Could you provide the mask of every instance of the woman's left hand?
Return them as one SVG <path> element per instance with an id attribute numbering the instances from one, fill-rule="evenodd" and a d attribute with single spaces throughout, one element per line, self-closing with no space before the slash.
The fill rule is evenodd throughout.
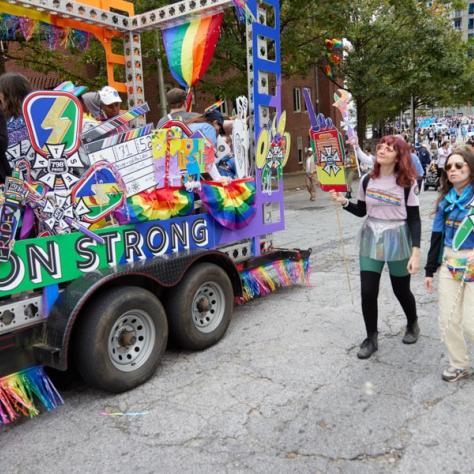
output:
<path id="1" fill-rule="evenodd" d="M 420 258 L 419 249 L 414 249 L 410 258 L 408 262 L 407 269 L 410 275 L 414 275 L 419 272 L 420 266 Z"/>
<path id="2" fill-rule="evenodd" d="M 474 265 L 474 251 L 473 251 L 469 253 L 467 257 L 467 263 L 470 265 Z"/>

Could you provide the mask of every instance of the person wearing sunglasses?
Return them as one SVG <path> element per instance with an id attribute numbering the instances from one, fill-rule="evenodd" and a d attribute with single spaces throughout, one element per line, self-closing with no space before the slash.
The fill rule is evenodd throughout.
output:
<path id="1" fill-rule="evenodd" d="M 376 150 L 376 158 L 373 171 L 363 177 L 360 181 L 357 204 L 351 202 L 338 192 L 331 191 L 331 198 L 342 205 L 346 210 L 359 217 L 368 216 L 361 229 L 359 247 L 362 311 L 368 337 L 362 342 L 357 356 L 361 359 L 369 358 L 378 348 L 378 296 L 381 273 L 385 264 L 388 265 L 392 287 L 395 295 L 400 303 L 407 318 L 407 324 L 403 340 L 405 344 L 416 343 L 420 332 L 417 315 L 415 299 L 410 289 L 410 276 L 418 272 L 420 255 L 421 222 L 419 211 L 419 202 L 415 171 L 410 156 L 410 146 L 399 136 L 385 136 L 378 144 Z"/>
<path id="2" fill-rule="evenodd" d="M 442 338 L 448 353 L 449 365 L 442 373 L 442 379 L 448 382 L 453 382 L 471 375 L 469 357 L 464 336 L 468 336 L 474 342 L 474 231 L 470 233 L 456 252 L 453 248 L 453 243 L 458 228 L 468 215 L 474 215 L 474 150 L 468 146 L 454 150 L 447 160 L 441 180 L 440 197 L 437 203 L 437 209 L 432 228 L 431 243 L 425 268 L 425 286 L 429 293 L 434 292 L 433 275 L 441 267 L 439 273 L 439 324 Z"/>

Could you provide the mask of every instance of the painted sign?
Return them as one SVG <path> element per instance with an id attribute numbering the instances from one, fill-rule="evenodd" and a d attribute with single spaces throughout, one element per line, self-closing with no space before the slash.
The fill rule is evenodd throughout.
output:
<path id="1" fill-rule="evenodd" d="M 215 247 L 214 227 L 206 214 L 200 214 L 186 217 L 103 229 L 97 232 L 106 243 L 100 244 L 89 236 L 79 233 L 66 234 L 18 241 L 8 261 L 0 264 L 0 296 L 5 296 L 46 286 L 71 281 L 94 271 L 127 263 L 134 262 L 195 249 L 209 249 Z"/>
<path id="2" fill-rule="evenodd" d="M 193 176 L 195 180 L 200 180 L 200 173 L 208 173 L 215 160 L 215 152 L 214 148 L 208 140 L 204 138 L 181 137 L 181 131 L 175 127 L 170 129 L 162 129 L 154 131 L 152 140 L 153 154 L 158 188 L 165 187 L 167 181 L 169 186 L 177 186 L 181 185 L 181 178 L 182 174 L 186 180 L 188 176 Z"/>
<path id="3" fill-rule="evenodd" d="M 106 161 L 114 165 L 121 177 L 126 187 L 128 197 L 132 196 L 152 187 L 156 186 L 151 140 L 151 135 L 146 135 L 127 142 L 120 143 L 93 153 L 89 154 L 89 158 L 91 165 L 102 161 Z"/>
<path id="4" fill-rule="evenodd" d="M 281 180 L 283 173 L 283 167 L 285 166 L 289 156 L 291 144 L 291 137 L 289 133 L 285 132 L 286 122 L 286 112 L 284 111 L 279 118 L 277 123 L 277 117 L 274 118 L 271 129 L 263 128 L 262 129 L 257 142 L 256 153 L 256 167 L 262 170 L 262 192 L 268 195 L 272 195 L 272 177 L 275 172 L 278 181 Z"/>
<path id="5" fill-rule="evenodd" d="M 335 127 L 323 129 L 319 131 L 310 130 L 310 135 L 317 159 L 316 164 L 317 173 L 321 188 L 324 191 L 334 190 L 341 192 L 347 191 L 344 167 L 344 159 L 345 155 L 344 148 L 342 144 L 342 136 Z"/>
<path id="6" fill-rule="evenodd" d="M 58 91 L 38 91 L 30 94 L 25 98 L 22 108 L 25 122 L 32 146 L 38 153 L 45 154 L 48 152 L 47 145 L 64 145 L 64 154 L 68 156 L 75 152 L 79 148 L 80 142 L 80 133 L 82 126 L 82 107 L 80 102 L 76 97 L 69 93 Z"/>
<path id="7" fill-rule="evenodd" d="M 21 205 L 24 195 L 23 181 L 15 177 L 7 177 L 5 185 L 5 196 L 0 215 L 0 262 L 7 262 L 9 259 L 13 248 L 15 244 L 15 237 L 21 217 Z"/>
<path id="8" fill-rule="evenodd" d="M 88 212 L 80 217 L 86 222 L 95 223 L 105 218 L 124 203 L 125 197 L 125 189 L 121 179 L 115 171 L 110 163 L 106 162 L 99 162 L 91 167 L 76 185 L 72 191 L 72 201 L 77 206 L 81 201 L 88 208 Z"/>

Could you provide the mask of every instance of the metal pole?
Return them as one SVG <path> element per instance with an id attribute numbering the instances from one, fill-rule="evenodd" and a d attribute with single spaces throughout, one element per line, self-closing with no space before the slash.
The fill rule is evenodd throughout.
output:
<path id="1" fill-rule="evenodd" d="M 165 89 L 165 84 L 164 79 L 163 68 L 161 58 L 160 37 L 159 35 L 160 31 L 158 28 L 155 32 L 155 46 L 157 54 L 157 69 L 159 97 L 160 101 L 159 105 L 160 117 L 166 116 L 167 112 L 167 103 Z"/>
<path id="2" fill-rule="evenodd" d="M 414 97 L 412 93 L 411 98 L 411 137 L 413 145 L 415 142 L 415 133 L 416 129 L 415 118 L 415 112 Z"/>

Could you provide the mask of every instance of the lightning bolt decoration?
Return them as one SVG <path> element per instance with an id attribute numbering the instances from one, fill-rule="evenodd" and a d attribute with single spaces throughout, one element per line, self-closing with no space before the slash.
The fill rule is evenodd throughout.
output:
<path id="1" fill-rule="evenodd" d="M 43 156 L 48 156 L 48 146 L 64 145 L 64 155 L 69 156 L 76 152 L 80 144 L 80 134 L 82 127 L 82 107 L 80 102 L 76 97 L 69 93 L 60 91 L 38 91 L 30 94 L 26 97 L 23 103 L 22 110 L 31 144 L 35 151 Z"/>
<path id="2" fill-rule="evenodd" d="M 65 138 L 72 125 L 71 119 L 63 116 L 70 102 L 70 99 L 66 97 L 58 97 L 53 103 L 53 105 L 50 109 L 46 117 L 41 124 L 41 126 L 44 130 L 51 129 L 51 134 L 45 143 L 55 145 L 64 143 Z"/>

